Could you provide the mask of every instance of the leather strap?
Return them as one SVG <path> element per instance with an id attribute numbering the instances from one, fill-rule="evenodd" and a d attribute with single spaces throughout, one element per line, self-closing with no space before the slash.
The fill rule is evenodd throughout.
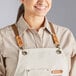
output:
<path id="1" fill-rule="evenodd" d="M 17 45 L 22 49 L 23 45 L 23 42 L 20 36 L 19 35 L 18 29 L 17 28 L 15 24 L 13 24 L 12 27 L 13 30 L 16 38 Z M 59 47 L 60 44 L 56 35 L 53 25 L 50 23 L 48 24 L 50 24 L 50 28 L 53 34 L 52 33 L 52 37 L 54 44 L 57 46 L 55 47 Z"/>
<path id="2" fill-rule="evenodd" d="M 59 47 L 60 44 L 55 32 L 53 25 L 50 23 L 48 24 L 50 24 L 50 28 L 52 32 L 52 37 L 54 44 L 55 42 L 56 47 Z"/>
<path id="3" fill-rule="evenodd" d="M 20 36 L 19 35 L 18 29 L 17 28 L 15 24 L 14 25 L 13 23 L 12 28 L 14 32 L 17 44 L 19 47 L 20 48 L 22 49 L 23 47 L 23 42 Z"/>

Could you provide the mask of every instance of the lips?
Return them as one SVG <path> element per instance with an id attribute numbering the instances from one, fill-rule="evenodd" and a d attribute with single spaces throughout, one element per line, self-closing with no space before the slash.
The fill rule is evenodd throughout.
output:
<path id="1" fill-rule="evenodd" d="M 45 10 L 47 6 L 45 6 L 41 5 L 43 6 L 37 5 L 34 7 L 39 10 Z"/>

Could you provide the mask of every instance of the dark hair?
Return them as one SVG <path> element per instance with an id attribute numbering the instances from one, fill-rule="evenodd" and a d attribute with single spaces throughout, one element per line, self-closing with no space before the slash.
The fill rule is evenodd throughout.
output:
<path id="1" fill-rule="evenodd" d="M 18 21 L 22 14 L 24 14 L 24 6 L 25 5 L 21 4 L 18 11 L 16 22 Z"/>

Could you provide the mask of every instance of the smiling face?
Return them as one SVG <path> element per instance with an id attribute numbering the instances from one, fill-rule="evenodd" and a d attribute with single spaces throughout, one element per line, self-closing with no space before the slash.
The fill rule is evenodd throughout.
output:
<path id="1" fill-rule="evenodd" d="M 21 1 L 23 4 L 25 9 L 25 13 L 23 14 L 27 14 L 35 16 L 45 16 L 50 9 L 52 5 L 52 0 L 21 0 Z"/>

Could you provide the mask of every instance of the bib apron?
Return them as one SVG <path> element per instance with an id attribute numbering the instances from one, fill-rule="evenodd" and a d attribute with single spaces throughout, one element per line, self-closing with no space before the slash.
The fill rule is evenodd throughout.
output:
<path id="1" fill-rule="evenodd" d="M 58 39 L 54 30 L 54 28 L 55 27 L 51 26 L 52 33 L 53 31 L 52 37 L 54 44 L 55 42 L 56 47 L 54 48 L 37 48 L 27 49 L 23 49 L 23 42 L 20 36 L 19 35 L 17 27 L 14 25 L 12 27 L 15 34 L 17 43 L 20 49 L 19 50 L 19 55 L 18 62 L 14 76 L 69 76 L 69 72 L 68 63 L 67 59 L 63 51 L 59 46 L 60 46 Z"/>

